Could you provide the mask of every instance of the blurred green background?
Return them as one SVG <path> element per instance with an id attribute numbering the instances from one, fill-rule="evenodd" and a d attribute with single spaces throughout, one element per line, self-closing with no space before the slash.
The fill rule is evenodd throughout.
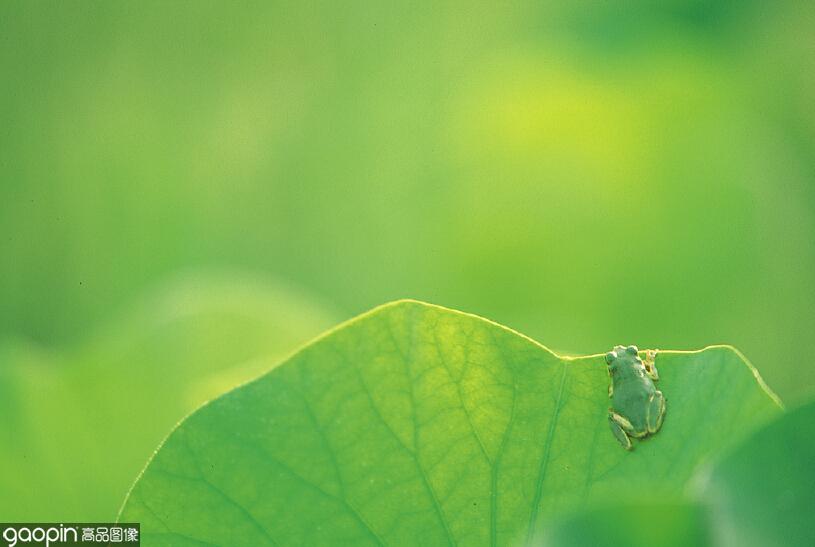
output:
<path id="1" fill-rule="evenodd" d="M 0 441 L 0 517 L 10 520 L 110 518 L 151 451 L 174 423 L 203 400 L 255 374 L 330 325 L 392 299 L 410 297 L 469 311 L 514 327 L 558 351 L 596 353 L 620 343 L 680 350 L 731 342 L 743 351 L 785 401 L 799 400 L 815 391 L 815 310 L 815 4 L 808 2 L 528 2 L 510 6 L 487 2 L 380 3 L 372 2 L 2 2 L 0 17 Z"/>

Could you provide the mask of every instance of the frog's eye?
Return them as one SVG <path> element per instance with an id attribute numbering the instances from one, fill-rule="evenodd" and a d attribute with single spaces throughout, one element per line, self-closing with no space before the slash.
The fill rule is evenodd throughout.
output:
<path id="1" fill-rule="evenodd" d="M 632 355 L 637 355 L 639 351 L 637 347 L 638 346 L 632 345 L 626 348 L 627 353 L 631 354 Z"/>
<path id="2" fill-rule="evenodd" d="M 606 353 L 605 358 L 606 363 L 610 365 L 612 362 L 617 356 L 615 352 L 611 350 L 611 352 Z"/>

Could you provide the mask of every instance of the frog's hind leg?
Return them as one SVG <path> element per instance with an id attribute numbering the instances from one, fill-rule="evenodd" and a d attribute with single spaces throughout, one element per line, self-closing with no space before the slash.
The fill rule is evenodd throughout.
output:
<path id="1" fill-rule="evenodd" d="M 608 418 L 610 427 L 615 437 L 626 450 L 632 450 L 633 446 L 629 437 L 625 430 L 626 428 L 630 430 L 631 426 L 630 422 L 626 419 L 612 410 L 609 410 Z"/>
<path id="2" fill-rule="evenodd" d="M 649 433 L 656 433 L 661 427 L 666 409 L 666 401 L 661 391 L 657 390 L 651 398 L 648 404 L 646 414 L 646 421 Z"/>

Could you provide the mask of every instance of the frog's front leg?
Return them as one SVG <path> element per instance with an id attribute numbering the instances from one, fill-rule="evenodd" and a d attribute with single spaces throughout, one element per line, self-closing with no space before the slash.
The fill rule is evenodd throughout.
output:
<path id="1" fill-rule="evenodd" d="M 655 381 L 659 381 L 659 375 L 657 370 L 655 366 L 655 359 L 656 355 L 659 350 L 646 350 L 646 357 L 643 363 L 644 367 L 645 365 L 646 373 Z"/>
<path id="2" fill-rule="evenodd" d="M 608 419 L 611 430 L 615 437 L 626 450 L 632 450 L 632 444 L 627 432 L 633 430 L 631 423 L 626 418 L 610 409 L 609 410 Z"/>
<path id="3" fill-rule="evenodd" d="M 651 434 L 655 433 L 660 429 L 666 410 L 666 401 L 664 396 L 661 391 L 657 390 L 649 401 L 646 410 L 646 420 L 648 431 Z"/>

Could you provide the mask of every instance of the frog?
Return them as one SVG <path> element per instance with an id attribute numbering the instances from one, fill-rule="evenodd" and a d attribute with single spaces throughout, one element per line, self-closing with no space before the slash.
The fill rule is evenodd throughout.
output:
<path id="1" fill-rule="evenodd" d="M 657 433 L 661 428 L 666 411 L 666 399 L 661 391 L 656 389 L 655 382 L 659 380 L 659 375 L 655 365 L 657 350 L 646 350 L 645 361 L 640 358 L 637 346 L 632 345 L 625 347 L 619 345 L 605 355 L 610 381 L 608 391 L 608 395 L 611 400 L 608 416 L 609 424 L 614 436 L 625 449 L 629 451 L 633 449 L 631 438 L 641 439 Z"/>

